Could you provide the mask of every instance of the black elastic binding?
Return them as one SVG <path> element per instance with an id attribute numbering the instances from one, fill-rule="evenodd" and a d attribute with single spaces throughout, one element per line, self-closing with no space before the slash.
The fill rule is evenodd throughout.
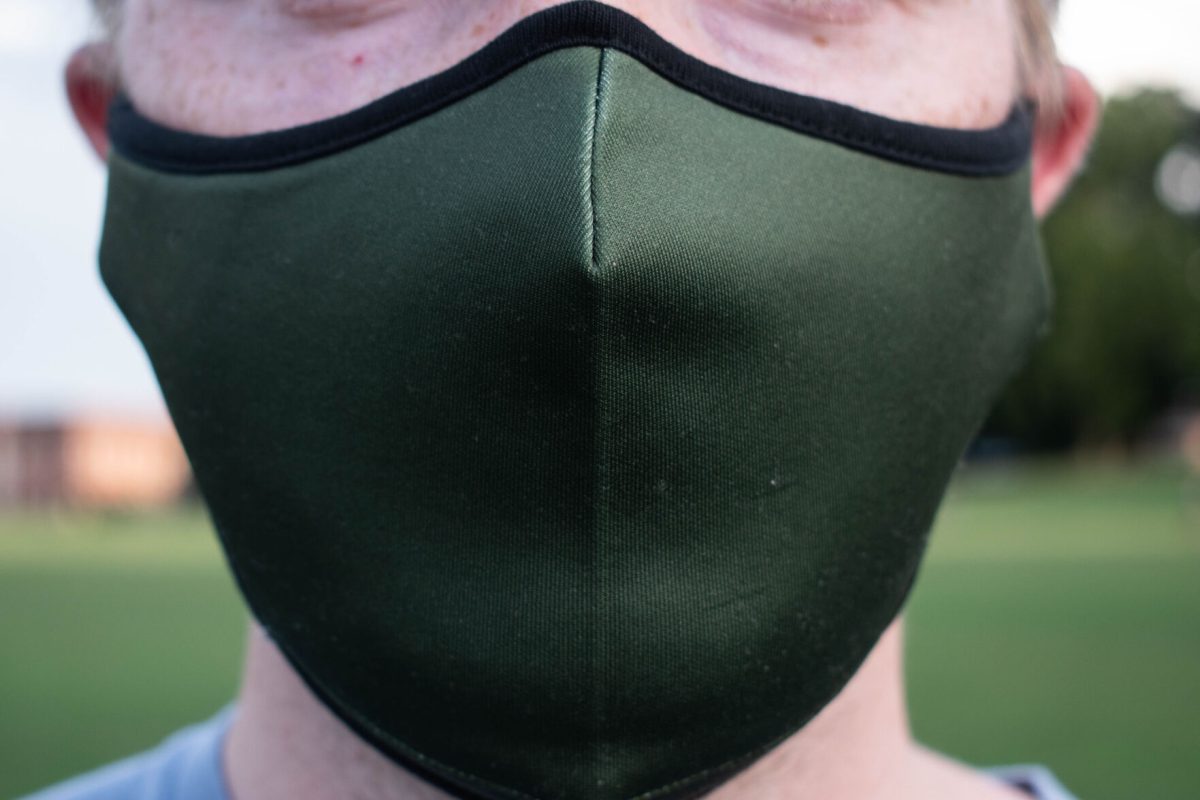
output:
<path id="1" fill-rule="evenodd" d="M 199 135 L 162 126 L 141 115 L 125 95 L 118 95 L 111 106 L 108 125 L 111 141 L 122 155 L 146 166 L 170 172 L 201 174 L 258 171 L 293 165 L 341 151 L 387 133 L 470 95 L 537 57 L 551 51 L 574 46 L 612 47 L 631 55 L 677 85 L 731 109 L 803 133 L 899 163 L 960 175 L 993 176 L 1013 173 L 1026 164 L 1031 150 L 1033 107 L 1029 102 L 1016 105 L 1007 120 L 994 128 L 975 130 L 935 127 L 893 119 L 825 99 L 798 94 L 743 78 L 701 61 L 668 42 L 634 16 L 594 0 L 572 0 L 525 17 L 459 63 L 343 115 L 279 131 L 235 137 Z"/>

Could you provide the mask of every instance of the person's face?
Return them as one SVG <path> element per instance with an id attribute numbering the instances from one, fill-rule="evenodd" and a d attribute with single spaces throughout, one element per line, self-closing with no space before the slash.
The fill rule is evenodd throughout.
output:
<path id="1" fill-rule="evenodd" d="M 521 19 L 556 3 L 550 0 L 126 0 L 125 18 L 116 45 L 123 89 L 143 114 L 175 128 L 214 135 L 241 135 L 289 127 L 341 114 L 457 63 Z M 1002 121 L 1019 95 L 1015 25 L 1009 0 L 608 0 L 609 4 L 633 14 L 682 50 L 731 73 L 793 92 L 824 97 L 895 118 L 933 125 L 969 128 L 990 127 Z M 1046 175 L 1067 175 L 1091 127 L 1076 120 L 1053 130 L 1044 141 L 1072 147 L 1042 146 L 1051 170 L 1034 171 L 1037 185 L 1045 186 Z M 79 58 L 67 74 L 73 102 L 86 127 L 99 132 L 103 103 L 88 101 L 88 72 Z M 848 224 L 871 221 L 850 217 Z"/>
<path id="2" fill-rule="evenodd" d="M 520 19 L 558 2 L 552 0 L 243 0 L 233 3 L 210 0 L 128 0 L 119 43 L 121 74 L 130 97 L 144 113 L 171 126 L 208 134 L 237 135 L 288 127 L 340 114 L 459 62 Z M 798 93 L 817 95 L 894 117 L 949 127 L 987 127 L 1004 119 L 1018 93 L 1013 0 L 610 0 L 609 4 L 635 15 L 680 49 L 729 72 Z"/>

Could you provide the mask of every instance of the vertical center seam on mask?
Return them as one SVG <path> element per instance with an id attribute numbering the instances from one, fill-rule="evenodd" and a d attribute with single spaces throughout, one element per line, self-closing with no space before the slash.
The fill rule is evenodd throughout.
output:
<path id="1" fill-rule="evenodd" d="M 591 224 L 590 251 L 592 339 L 592 380 L 594 481 L 592 495 L 592 541 L 591 676 L 591 779 L 595 782 L 592 791 L 604 795 L 607 756 L 606 727 L 607 657 L 604 625 L 606 620 L 605 601 L 606 594 L 603 532 L 604 524 L 603 516 L 606 502 L 605 425 L 602 386 L 605 377 L 604 370 L 602 298 L 603 289 L 598 280 L 600 268 L 599 258 L 595 170 L 597 140 L 607 49 L 602 47 L 599 55 L 593 96 L 588 161 L 588 190 Z"/>
<path id="2" fill-rule="evenodd" d="M 607 48 L 600 48 L 600 53 L 593 99 L 590 137 L 588 142 L 589 146 L 588 188 L 591 217 L 591 263 L 590 268 L 592 272 L 598 271 L 599 267 L 597 251 L 597 211 L 595 182 L 596 142 L 599 120 L 600 100 Z"/>

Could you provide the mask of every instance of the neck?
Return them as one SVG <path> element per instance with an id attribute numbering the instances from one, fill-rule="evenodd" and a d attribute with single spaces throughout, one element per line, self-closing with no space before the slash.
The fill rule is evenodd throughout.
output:
<path id="1" fill-rule="evenodd" d="M 912 748 L 903 684 L 901 623 L 898 619 L 889 627 L 848 684 L 817 716 L 784 742 L 711 794 L 707 800 L 796 800 L 822 797 L 828 800 L 890 798 L 897 797 L 896 788 L 906 775 Z"/>
<path id="2" fill-rule="evenodd" d="M 919 748 L 910 737 L 903 690 L 901 625 L 898 619 L 885 633 L 857 673 L 837 697 L 797 733 L 710 794 L 706 800 L 798 800 L 817 797 L 827 800 L 963 797 L 992 798 L 994 789 L 974 773 Z M 259 627 L 252 624 L 236 715 L 224 744 L 224 765 L 233 800 L 287 800 L 298 797 L 320 800 L 351 797 L 360 800 L 454 800 L 449 795 L 408 772 L 365 743 L 317 700 Z M 1006 791 L 996 797 L 1015 797 Z"/>

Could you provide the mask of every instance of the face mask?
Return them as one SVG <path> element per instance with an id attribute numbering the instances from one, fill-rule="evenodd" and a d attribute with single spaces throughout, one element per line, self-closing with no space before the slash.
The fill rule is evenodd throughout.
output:
<path id="1" fill-rule="evenodd" d="M 909 124 L 751 82 L 689 57 L 628 15 L 597 3 L 572 2 L 529 16 L 460 64 L 343 116 L 289 130 L 236 138 L 196 136 L 155 125 L 122 100 L 113 108 L 110 190 L 101 254 L 102 277 L 148 353 L 233 572 L 252 612 L 321 701 L 380 751 L 458 797 L 494 800 L 643 800 L 699 797 L 799 730 L 838 693 L 903 605 L 949 476 L 1002 385 L 1021 363 L 1044 322 L 1049 299 L 1029 197 L 1030 114 L 1022 106 L 999 128 L 970 132 Z"/>

